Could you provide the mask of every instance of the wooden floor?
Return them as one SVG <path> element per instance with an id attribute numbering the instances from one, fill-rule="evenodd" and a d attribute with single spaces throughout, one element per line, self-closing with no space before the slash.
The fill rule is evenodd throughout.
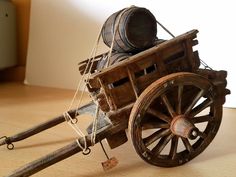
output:
<path id="1" fill-rule="evenodd" d="M 162 177 L 236 177 L 236 115 L 236 109 L 229 109 L 225 108 L 222 124 L 220 130 L 212 143 L 203 153 L 188 163 L 180 167 L 172 168 L 161 168 L 152 166 L 147 164 L 139 158 L 133 149 L 130 141 L 127 143 L 113 150 L 108 149 L 109 155 L 117 157 L 119 161 L 119 165 L 115 168 L 107 172 L 102 171 L 101 162 L 106 160 L 105 156 L 102 151 L 99 144 L 92 148 L 92 153 L 87 156 L 80 154 L 75 155 L 34 175 L 37 177 L 111 177 L 135 177 L 139 176 L 146 177 L 151 177 L 155 176 Z M 6 135 L 9 136 L 31 127 L 32 126 L 47 120 L 64 112 L 67 108 L 73 95 L 73 91 L 58 89 L 25 86 L 21 84 L 13 83 L 0 83 L 0 136 Z M 68 144 L 74 140 L 76 135 L 66 123 L 65 123 L 23 141 L 15 143 L 15 149 L 12 151 L 7 150 L 5 146 L 0 147 L 0 176 L 6 175 L 15 169 L 42 156 Z M 83 117 L 80 123 L 84 129 L 91 120 L 91 117 Z M 84 102 L 88 101 L 89 97 L 85 97 Z"/>

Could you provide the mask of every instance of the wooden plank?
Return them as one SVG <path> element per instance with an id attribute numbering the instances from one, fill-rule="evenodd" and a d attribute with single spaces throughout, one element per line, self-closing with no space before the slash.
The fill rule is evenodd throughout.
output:
<path id="1" fill-rule="evenodd" d="M 165 59 L 170 57 L 177 53 L 184 51 L 184 47 L 182 42 L 179 43 L 172 46 L 170 46 L 164 50 L 162 52 L 162 56 L 164 57 L 162 57 L 165 61 Z"/>
<path id="2" fill-rule="evenodd" d="M 111 84 L 127 77 L 128 77 L 127 70 L 126 72 L 126 67 L 122 67 L 124 68 L 119 68 L 114 72 L 107 74 L 102 75 L 100 78 L 103 80 L 104 84 Z"/>
<path id="3" fill-rule="evenodd" d="M 134 93 L 130 82 L 127 82 L 119 86 L 113 88 L 109 90 L 111 95 L 113 96 L 113 101 L 117 108 L 119 108 L 128 104 L 135 101 L 136 100 L 135 93 Z"/>
<path id="4" fill-rule="evenodd" d="M 161 76 L 159 77 L 164 76 L 167 74 L 166 68 L 162 60 L 161 59 L 163 55 L 162 56 L 162 52 L 158 52 L 160 53 L 156 52 L 157 67 L 158 71 L 160 75 Z"/>
<path id="5" fill-rule="evenodd" d="M 134 63 L 127 65 L 130 69 L 131 70 L 135 73 L 145 69 L 155 64 L 156 62 L 156 58 L 154 54 L 150 54 L 152 55 L 149 55 L 145 57 L 142 58 L 142 60 L 140 60 Z"/>
<path id="6" fill-rule="evenodd" d="M 196 71 L 200 66 L 200 60 L 198 51 L 194 51 L 193 54 L 194 56 L 195 66 L 194 70 Z"/>
<path id="7" fill-rule="evenodd" d="M 137 82 L 138 88 L 141 92 L 142 91 L 153 82 L 158 79 L 160 78 L 160 73 L 158 71 L 154 71 L 154 72 L 144 75 L 138 78 L 137 77 Z"/>
<path id="8" fill-rule="evenodd" d="M 127 66 L 127 70 L 130 82 L 133 90 L 135 94 L 136 100 L 138 97 L 138 93 L 139 93 L 136 80 L 134 73 L 130 71 L 130 70 Z"/>
<path id="9" fill-rule="evenodd" d="M 192 40 L 192 46 L 194 46 L 198 44 L 198 40 Z"/>
<path id="10" fill-rule="evenodd" d="M 111 121 L 113 125 L 113 126 L 120 125 L 118 126 L 122 128 L 120 129 L 115 131 L 114 130 L 112 134 L 121 131 L 119 130 L 123 130 L 127 128 L 128 128 L 128 122 L 131 111 L 134 104 L 134 102 L 130 104 L 118 109 L 117 111 L 109 112 L 108 111 L 107 116 Z"/>
<path id="11" fill-rule="evenodd" d="M 168 56 L 177 52 L 181 51 L 182 47 L 182 43 L 186 40 L 192 41 L 195 38 L 198 31 L 197 30 L 193 30 L 191 31 L 186 33 L 170 40 L 164 42 L 158 45 L 132 56 L 125 60 L 120 62 L 116 65 L 114 65 L 102 70 L 100 73 L 95 73 L 91 75 L 91 79 L 89 81 L 91 87 L 96 87 L 98 86 L 96 78 L 100 77 L 105 81 L 103 82 L 107 84 L 112 83 L 121 79 L 127 76 L 125 71 L 123 69 L 127 66 L 134 72 L 141 70 L 149 65 L 149 62 L 153 64 L 157 61 L 158 66 L 163 76 L 168 73 L 162 68 L 165 68 L 164 65 L 161 60 L 165 57 L 170 57 Z M 191 45 L 192 47 L 192 42 Z"/>
<path id="12" fill-rule="evenodd" d="M 92 62 L 92 60 L 93 58 L 89 58 L 91 59 L 87 59 L 82 61 L 78 63 L 79 67 L 79 71 L 81 75 L 83 74 L 86 68 L 87 63 L 89 62 L 89 66 L 87 67 L 90 67 Z M 94 73 L 97 68 L 98 63 L 101 59 L 102 57 L 103 59 L 103 56 L 107 55 L 108 52 L 101 54 L 94 57 L 94 59 L 93 65 L 91 71 L 91 73 Z M 86 74 L 89 72 L 84 73 Z"/>
<path id="13" fill-rule="evenodd" d="M 100 60 L 95 60 L 94 62 L 90 62 L 88 66 L 87 67 L 87 63 L 81 63 L 79 66 L 79 71 L 81 75 L 86 74 L 87 74 L 91 66 L 91 72 L 89 73 L 94 73 L 97 68 L 98 62 Z M 91 65 L 92 63 L 92 67 Z M 86 69 L 86 73 L 85 71 Z"/>
<path id="14" fill-rule="evenodd" d="M 94 57 L 94 59 L 98 59 L 98 60 L 102 57 L 108 54 L 108 52 L 104 53 L 103 53 Z M 92 60 L 92 58 L 88 59 L 86 59 L 78 63 L 78 65 L 80 65 L 84 63 L 86 63 L 90 60 Z"/>
<path id="15" fill-rule="evenodd" d="M 119 132 L 108 136 L 106 139 L 108 143 L 110 148 L 113 149 L 127 142 L 128 140 L 126 133 L 123 129 L 122 131 L 119 131 Z"/>
<path id="16" fill-rule="evenodd" d="M 97 78 L 102 76 L 102 75 L 114 72 L 119 69 L 125 66 L 135 63 L 140 60 L 141 60 L 145 57 L 149 56 L 154 53 L 157 53 L 163 50 L 176 44 L 180 43 L 185 40 L 189 39 L 193 39 L 195 38 L 197 33 L 198 33 L 198 30 L 192 30 L 188 32 L 176 37 L 176 38 L 171 39 L 160 44 L 144 51 L 137 54 L 133 56 L 129 57 L 129 59 L 122 61 L 119 64 L 111 66 L 103 70 L 102 72 L 93 74 L 92 77 L 93 78 Z"/>
<path id="17" fill-rule="evenodd" d="M 117 108 L 115 104 L 114 103 L 114 96 L 112 95 L 110 90 L 107 85 L 103 83 L 103 81 L 99 78 L 98 77 L 99 84 L 100 82 L 101 87 L 105 93 L 105 96 L 108 104 L 111 110 L 116 110 Z"/>
<path id="18" fill-rule="evenodd" d="M 106 97 L 104 93 L 101 93 L 97 95 L 97 99 L 99 106 L 100 109 L 104 112 L 109 112 L 110 111 L 110 107 L 107 101 Z"/>
<path id="19" fill-rule="evenodd" d="M 187 39 L 185 42 L 186 53 L 189 65 L 189 67 L 193 68 L 192 69 L 196 68 L 196 63 L 194 59 L 195 59 L 193 53 L 192 44 L 191 40 Z"/>

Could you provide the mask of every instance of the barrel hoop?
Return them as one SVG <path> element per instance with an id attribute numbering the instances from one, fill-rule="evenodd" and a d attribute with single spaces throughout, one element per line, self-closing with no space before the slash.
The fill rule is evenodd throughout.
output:
<path id="1" fill-rule="evenodd" d="M 134 46 L 131 42 L 127 40 L 128 38 L 127 37 L 126 30 L 124 27 L 122 30 L 121 28 L 123 35 L 124 33 L 124 39 L 121 35 L 122 40 L 124 40 L 125 41 L 127 45 L 129 45 L 130 48 L 136 50 L 140 50 L 138 48 Z M 129 18 L 129 17 L 133 14 L 129 12 L 124 21 L 124 26 L 126 26 L 127 22 Z M 134 7 L 131 9 L 130 7 L 129 11 L 132 10 L 134 11 L 140 9 L 136 7 Z"/>
<path id="2" fill-rule="evenodd" d="M 112 29 L 113 35 L 115 35 L 115 26 L 117 19 L 119 15 L 124 9 L 123 9 L 119 11 L 118 11 L 114 19 L 114 24 L 113 22 Z M 116 40 L 114 41 L 115 45 L 113 46 L 116 46 L 122 50 L 120 51 L 124 51 L 125 50 L 121 47 L 123 46 L 120 46 L 118 42 Z M 116 34 L 120 33 L 119 32 L 119 25 L 118 23 L 118 28 Z"/>

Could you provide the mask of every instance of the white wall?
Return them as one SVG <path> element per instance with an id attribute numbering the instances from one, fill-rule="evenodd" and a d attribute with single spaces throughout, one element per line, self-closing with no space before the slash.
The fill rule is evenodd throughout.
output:
<path id="1" fill-rule="evenodd" d="M 190 0 L 172 1 L 168 0 L 164 1 L 158 0 L 154 1 L 132 0 L 96 0 L 32 0 L 29 46 L 27 66 L 26 80 L 29 84 L 36 85 L 75 89 L 79 75 L 77 67 L 77 63 L 89 56 L 95 40 L 104 21 L 110 14 L 120 9 L 131 5 L 135 5 L 148 8 L 156 17 L 161 22 L 176 35 L 180 34 L 192 29 L 197 29 L 201 32 L 198 35 L 199 45 L 197 47 L 200 53 L 200 57 L 212 67 L 217 70 L 223 69 L 228 71 L 228 88 L 232 89 L 232 95 L 227 97 L 227 106 L 236 107 L 236 95 L 233 91 L 236 90 L 236 80 L 232 77 L 236 75 L 234 67 L 235 50 L 234 43 L 236 40 L 234 33 L 236 30 L 234 17 L 236 16 L 234 1 L 230 0 L 221 1 L 217 0 L 213 1 L 196 1 Z M 169 37 L 159 27 L 158 37 L 163 38 Z M 101 43 L 100 52 L 107 50 Z"/>

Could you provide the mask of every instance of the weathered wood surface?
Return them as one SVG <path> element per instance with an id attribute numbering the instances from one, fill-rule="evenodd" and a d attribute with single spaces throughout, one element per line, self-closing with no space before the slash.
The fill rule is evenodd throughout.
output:
<path id="1" fill-rule="evenodd" d="M 134 105 L 131 112 L 129 120 L 129 127 L 132 141 L 136 151 L 141 158 L 147 162 L 153 165 L 165 167 L 171 167 L 181 165 L 189 161 L 201 153 L 211 142 L 215 136 L 221 123 L 222 113 L 222 99 L 224 99 L 221 94 L 215 92 L 216 89 L 211 81 L 197 74 L 191 73 L 181 72 L 168 75 L 156 81 L 148 87 L 140 96 Z M 190 92 L 193 96 L 193 98 L 185 97 L 186 92 L 185 91 L 187 87 L 194 88 L 195 86 L 194 92 Z M 148 128 L 154 128 L 149 124 L 153 124 L 153 120 L 157 124 L 155 131 L 150 131 L 148 134 Z M 203 122 L 206 123 L 205 129 L 198 129 L 198 124 Z M 198 115 L 199 113 L 209 108 L 209 111 L 202 115 Z M 185 147 L 182 149 L 179 144 L 181 140 Z M 169 142 L 172 143 L 170 147 L 166 147 Z M 195 142 L 189 141 L 196 138 Z M 146 134 L 143 138 L 144 130 Z M 208 73 L 212 73 L 215 71 L 211 71 Z M 199 102 L 201 98 L 203 101 Z M 167 148 L 166 151 L 163 150 Z"/>
<path id="2" fill-rule="evenodd" d="M 192 40 L 196 38 L 196 34 L 198 33 L 198 30 L 193 30 L 176 37 L 164 42 L 157 46 L 155 46 L 151 48 L 137 54 L 131 57 L 127 60 L 123 61 L 118 65 L 114 66 L 112 66 L 103 70 L 103 71 L 99 73 L 95 73 L 92 77 L 92 79 L 95 79 L 99 77 L 107 77 L 103 75 L 105 75 L 109 73 L 113 73 L 113 72 L 117 73 L 118 70 L 122 68 L 131 65 L 136 62 L 142 60 L 147 57 L 154 53 L 159 53 L 159 52 L 164 50 L 167 48 L 171 48 L 176 45 L 188 39 L 192 39 Z M 193 46 L 192 44 L 191 46 Z"/>
<path id="3" fill-rule="evenodd" d="M 7 137 L 7 139 L 3 139 L 0 143 L 0 146 L 6 144 L 10 144 L 14 142 L 20 141 L 30 137 L 43 131 L 53 127 L 59 124 L 64 122 L 65 120 L 64 116 L 62 115 L 58 117 L 57 117 L 46 122 L 40 124 L 34 127 L 22 132 L 10 137 Z M 74 119 L 76 110 L 73 110 L 68 113 L 72 116 Z"/>
<path id="4" fill-rule="evenodd" d="M 226 88 L 227 84 L 227 79 L 226 81 L 227 75 L 227 71 L 221 70 L 220 71 L 205 69 L 199 69 L 195 72 L 198 74 L 210 80 L 214 85 L 216 89 L 215 90 L 215 94 L 217 94 L 221 96 L 222 104 L 226 103 L 225 102 L 225 96 L 229 94 L 230 94 L 230 90 Z"/>
<path id="5" fill-rule="evenodd" d="M 112 14 L 105 22 L 102 28 L 102 34 L 103 40 L 106 45 L 110 47 L 112 42 L 114 38 L 113 49 L 120 52 L 135 52 L 146 49 L 152 46 L 156 38 L 157 29 L 157 25 L 156 20 L 152 13 L 148 9 L 132 6 L 130 8 L 124 9 Z M 117 30 L 116 28 L 117 23 Z"/>
<path id="6" fill-rule="evenodd" d="M 27 177 L 32 175 L 52 165 L 69 157 L 73 155 L 82 151 L 77 142 L 76 141 L 72 143 L 47 155 L 30 163 L 29 163 L 22 167 L 14 171 L 6 177 Z M 96 135 L 95 143 L 97 143 L 108 137 L 113 134 L 121 131 L 124 130 L 124 126 L 121 124 L 115 124 L 117 125 L 110 126 L 106 128 L 102 131 L 98 131 Z M 91 145 L 91 135 L 87 135 L 85 138 L 88 149 Z M 79 140 L 80 144 L 84 147 L 84 138 L 80 138 Z M 122 142 L 126 142 L 123 138 Z"/>
<path id="7" fill-rule="evenodd" d="M 96 57 L 93 63 L 88 59 L 79 63 L 79 71 L 86 74 L 89 72 L 85 70 L 87 62 L 92 74 L 87 85 L 89 91 L 97 99 L 100 109 L 106 113 L 106 117 L 111 121 L 108 126 L 100 126 L 96 138 L 96 143 L 106 138 L 111 148 L 115 148 L 123 144 L 127 141 L 126 130 L 129 124 L 132 141 L 136 150 L 140 157 L 149 163 L 154 165 L 166 167 L 176 166 L 184 164 L 198 155 L 210 144 L 217 132 L 222 119 L 222 106 L 225 101 L 225 96 L 231 92 L 226 88 L 227 84 L 226 78 L 227 76 L 227 71 L 218 71 L 203 69 L 199 69 L 200 61 L 197 51 L 193 51 L 193 46 L 199 44 L 196 39 L 197 30 L 193 30 L 172 39 L 162 42 L 151 48 L 132 56 L 127 59 L 96 73 L 98 63 L 106 54 L 102 54 Z M 81 151 L 76 141 L 15 171 L 8 177 L 14 177 L 29 176 L 72 155 Z M 25 139 L 59 124 L 65 121 L 64 115 L 62 115 L 18 134 L 5 139 L 0 142 L 0 146 Z M 70 116 L 74 119 L 79 114 L 87 113 L 94 114 L 96 105 L 92 102 L 82 107 L 69 111 Z M 86 137 L 86 145 L 91 146 L 91 124 L 88 128 L 88 135 Z M 200 123 L 207 123 L 206 130 L 200 131 L 196 125 Z M 141 132 L 156 129 L 156 131 L 148 136 L 144 137 Z M 170 141 L 171 143 L 168 153 L 163 155 L 162 152 Z M 205 115 L 198 115 L 199 113 L 209 107 L 209 113 Z M 178 146 L 181 140 L 185 148 L 179 151 Z M 79 139 L 80 143 L 84 145 L 84 139 Z M 158 141 L 151 150 L 150 146 L 157 141 Z M 197 105 L 200 99 L 205 100 Z M 189 141 L 198 138 L 194 143 Z"/>
<path id="8" fill-rule="evenodd" d="M 89 90 L 93 89 L 98 90 L 101 88 L 103 88 L 102 92 L 106 97 L 107 104 L 110 106 L 110 110 L 116 110 L 131 103 L 135 101 L 141 92 L 154 81 L 168 74 L 176 72 L 185 71 L 193 72 L 198 68 L 200 63 L 197 51 L 194 53 L 192 48 L 197 42 L 193 42 L 196 37 L 198 30 L 193 30 L 189 32 L 179 36 L 175 38 L 164 42 L 160 44 L 145 51 L 139 53 L 117 64 L 104 69 L 100 72 L 92 74 L 88 84 Z M 102 107 L 104 105 L 99 105 Z"/>
<path id="9" fill-rule="evenodd" d="M 91 58 L 84 60 L 78 64 L 79 66 L 79 71 L 81 75 L 86 74 L 88 73 L 90 66 L 91 68 L 91 69 L 90 73 L 94 73 L 97 68 L 98 63 L 102 58 L 108 54 L 108 52 L 104 53 L 103 53 L 94 57 L 94 61 L 93 63 L 91 62 L 93 58 Z M 87 70 L 86 67 L 86 66 L 87 66 Z M 91 65 L 92 63 L 92 67 Z M 86 71 L 84 70 L 86 69 Z M 87 65 L 88 64 L 88 67 Z"/>
<path id="10" fill-rule="evenodd" d="M 41 132 L 53 127 L 61 123 L 65 122 L 65 120 L 64 115 L 61 115 L 57 117 L 45 122 L 38 125 L 27 130 L 10 137 L 8 137 L 0 142 L 0 146 L 4 145 L 5 144 L 10 144 L 14 142 L 20 141 L 30 137 Z M 73 119 L 78 115 L 87 113 L 88 114 L 94 114 L 95 110 L 95 104 L 92 102 L 88 104 L 81 107 L 80 108 L 71 110 L 68 112 L 69 114 L 72 118 Z"/>
<path id="11" fill-rule="evenodd" d="M 78 145 L 76 141 L 72 143 L 47 155 L 28 164 L 14 171 L 10 174 L 5 177 L 27 177 L 32 175 L 52 165 L 69 157 L 77 153 L 82 151 L 80 147 Z M 101 141 L 106 137 L 110 130 L 113 130 L 109 128 L 101 132 L 96 135 L 96 143 Z M 86 139 L 87 147 L 90 147 L 91 145 L 91 137 L 89 134 L 85 139 Z M 80 144 L 84 147 L 84 137 L 79 139 Z M 114 129 L 116 129 L 116 127 L 111 127 Z"/>

